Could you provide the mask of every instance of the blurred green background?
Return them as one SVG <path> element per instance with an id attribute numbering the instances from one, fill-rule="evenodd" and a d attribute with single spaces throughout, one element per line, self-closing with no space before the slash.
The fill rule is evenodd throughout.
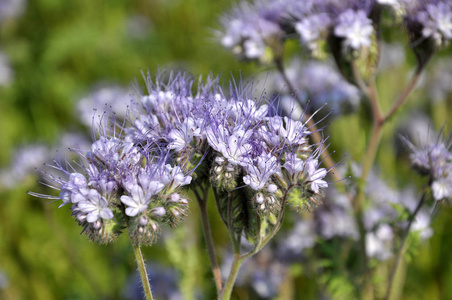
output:
<path id="1" fill-rule="evenodd" d="M 23 12 L 17 15 L 0 20 L 0 48 L 8 57 L 13 74 L 9 83 L 0 86 L 0 168 L 8 168 L 17 148 L 32 143 L 56 145 L 60 136 L 67 131 L 83 131 L 90 137 L 90 130 L 78 121 L 76 106 L 79 99 L 90 92 L 100 81 L 128 87 L 135 78 L 143 86 L 141 71 L 149 70 L 153 75 L 158 69 L 176 68 L 203 75 L 222 74 L 227 82 L 231 71 L 235 77 L 264 73 L 268 70 L 253 63 L 240 63 L 216 41 L 215 32 L 219 27 L 219 17 L 233 2 L 224 0 L 152 0 L 142 1 L 34 0 L 23 2 Z M 125 234 L 114 244 L 104 246 L 90 243 L 70 216 L 69 206 L 58 209 L 58 203 L 32 197 L 26 194 L 27 190 L 55 194 L 35 182 L 36 178 L 31 174 L 11 188 L 0 187 L 0 299 L 121 299 L 127 296 L 127 284 L 136 268 L 131 247 Z M 213 299 L 215 291 L 203 242 L 197 208 L 192 202 L 191 214 L 181 227 L 165 235 L 155 246 L 143 249 L 150 268 L 172 267 L 176 270 L 179 289 L 186 299 Z M 436 235 L 413 253 L 403 299 L 452 299 L 452 247 L 452 211 L 445 209 L 435 216 L 433 227 Z M 407 108 L 386 128 L 377 163 L 396 184 L 414 180 L 406 162 L 399 163 L 394 153 L 394 131 L 400 120 L 406 119 L 414 108 L 427 112 L 432 117 L 436 130 L 446 123 L 446 132 L 450 127 L 451 101 L 430 102 L 419 89 L 413 96 Z M 344 153 L 357 162 L 361 157 L 365 139 L 356 116 L 338 118 L 330 126 L 332 149 L 337 149 L 336 158 L 342 157 Z M 398 72 L 390 72 L 379 78 L 379 88 L 384 110 L 401 89 L 407 74 L 412 67 L 412 57 L 408 54 L 408 62 L 398 67 Z M 319 294 L 314 280 L 297 275 L 293 289 L 295 299 L 316 299 Z M 224 254 L 228 246 L 227 234 L 212 205 L 210 211 L 220 255 Z M 236 292 L 237 299 L 253 299 L 249 294 Z M 450 55 L 445 51 L 441 56 Z"/>

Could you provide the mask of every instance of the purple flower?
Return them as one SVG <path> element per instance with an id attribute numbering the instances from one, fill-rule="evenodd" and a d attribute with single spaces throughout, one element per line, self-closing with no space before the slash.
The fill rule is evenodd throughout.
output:
<path id="1" fill-rule="evenodd" d="M 126 215 L 133 217 L 137 215 L 148 208 L 149 199 L 140 186 L 136 185 L 132 185 L 129 189 L 129 196 L 125 195 L 121 196 L 121 202 L 128 206 L 127 207 L 125 211 Z"/>
<path id="2" fill-rule="evenodd" d="M 414 37 L 420 39 L 431 39 L 435 42 L 436 46 L 442 46 L 447 44 L 452 38 L 452 3 L 446 0 L 424 1 L 416 0 L 408 6 L 408 10 L 406 20 L 407 27 Z M 419 44 L 420 41 L 415 41 L 412 42 Z"/>
<path id="3" fill-rule="evenodd" d="M 431 179 L 431 186 L 434 198 L 437 200 L 448 199 L 452 197 L 452 153 L 450 150 L 450 143 L 446 144 L 445 141 L 441 140 L 439 136 L 437 141 L 427 144 L 422 147 L 417 147 L 412 143 L 406 139 L 404 140 L 411 150 L 410 159 L 413 167 L 422 175 L 429 175 Z"/>
<path id="4" fill-rule="evenodd" d="M 108 202 L 105 198 L 100 195 L 98 191 L 94 189 L 90 189 L 85 200 L 80 201 L 77 206 L 81 213 L 87 214 L 87 222 L 92 223 L 96 221 L 100 218 L 105 219 L 109 219 L 113 218 L 113 213 L 108 207 Z"/>
<path id="5" fill-rule="evenodd" d="M 260 190 L 264 187 L 271 175 L 275 174 L 278 170 L 277 158 L 273 156 L 269 155 L 264 155 L 256 158 L 254 164 L 248 164 L 245 168 L 248 174 L 243 177 L 244 183 L 251 187 L 252 189 L 256 190 Z M 269 190 L 274 192 L 274 187 L 272 186 Z"/>
<path id="6" fill-rule="evenodd" d="M 328 183 L 322 179 L 327 175 L 327 170 L 324 168 L 319 168 L 319 164 L 318 160 L 313 158 L 310 158 L 306 161 L 305 166 L 305 172 L 307 175 L 307 180 L 310 184 L 311 189 L 316 193 L 321 189 L 319 188 L 326 188 L 328 187 Z"/>
<path id="7" fill-rule="evenodd" d="M 348 9 L 339 15 L 334 30 L 334 34 L 339 37 L 344 38 L 344 46 L 356 50 L 358 50 L 363 47 L 369 47 L 371 44 L 371 36 L 374 30 L 373 29 L 372 22 L 367 16 L 366 12 L 361 10 L 356 11 L 351 9 Z"/>
<path id="8" fill-rule="evenodd" d="M 295 28 L 301 39 L 301 43 L 307 46 L 309 50 L 313 51 L 317 50 L 319 41 L 323 40 L 327 34 L 331 21 L 330 17 L 325 13 L 318 14 L 307 16 L 303 18 L 295 24 Z"/>
<path id="9" fill-rule="evenodd" d="M 435 41 L 448 40 L 452 39 L 452 4 L 444 2 L 439 2 L 435 4 L 427 4 L 424 11 L 419 12 L 417 16 L 418 21 L 424 25 L 422 32 L 424 37 L 432 37 Z"/>
<path id="10" fill-rule="evenodd" d="M 248 59 L 263 59 L 266 49 L 282 39 L 284 33 L 280 27 L 280 23 L 286 14 L 282 5 L 275 8 L 271 1 L 256 1 L 253 3 L 243 2 L 233 8 L 231 12 L 225 15 L 221 19 L 223 30 L 219 35 L 221 40 L 221 44 L 225 47 L 232 50 L 234 54 L 241 55 Z"/>
<path id="11" fill-rule="evenodd" d="M 70 203 L 72 212 L 79 224 L 90 239 L 100 243 L 107 243 L 113 241 L 123 228 L 127 227 L 133 243 L 138 244 L 152 244 L 156 238 L 156 234 L 159 230 L 159 222 L 166 222 L 173 227 L 184 216 L 188 207 L 186 198 L 178 201 L 170 201 L 174 196 L 178 188 L 191 182 L 191 176 L 187 174 L 171 160 L 168 152 L 163 152 L 167 148 L 159 145 L 149 143 L 137 145 L 118 136 L 108 136 L 108 125 L 97 130 L 103 135 L 91 145 L 90 152 L 79 149 L 72 150 L 80 156 L 79 161 L 72 165 L 67 162 L 63 163 L 56 161 L 52 168 L 61 174 L 43 173 L 50 186 L 60 191 L 59 196 L 53 196 L 31 193 L 32 195 L 49 199 L 62 199 L 64 205 Z"/>

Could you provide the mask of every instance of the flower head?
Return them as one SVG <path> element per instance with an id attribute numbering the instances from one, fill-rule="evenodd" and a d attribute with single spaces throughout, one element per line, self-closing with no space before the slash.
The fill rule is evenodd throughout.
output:
<path id="1" fill-rule="evenodd" d="M 71 209 L 77 221 L 91 240 L 101 243 L 107 243 L 114 240 L 126 226 L 133 242 L 137 244 L 150 244 L 155 241 L 161 223 L 167 223 L 173 227 L 185 214 L 189 204 L 185 198 L 179 197 L 174 201 L 179 192 L 180 187 L 190 183 L 191 177 L 182 170 L 175 162 L 170 160 L 167 152 L 158 145 L 146 144 L 146 146 L 135 144 L 126 140 L 121 136 L 109 135 L 105 125 L 98 130 L 101 135 L 91 146 L 89 151 L 78 149 L 73 150 L 79 155 L 79 162 L 73 165 L 56 161 L 51 167 L 60 173 L 55 175 L 43 172 L 49 184 L 61 192 L 57 196 L 53 196 L 29 193 L 36 196 L 51 199 L 60 199 L 64 202 L 60 205 L 71 204 Z"/>
<path id="2" fill-rule="evenodd" d="M 349 9 L 339 15 L 334 29 L 334 33 L 336 36 L 344 39 L 344 46 L 351 49 L 358 50 L 363 47 L 369 47 L 371 44 L 371 36 L 374 30 L 372 25 L 372 21 L 368 18 L 366 12 L 362 10 L 357 11 Z"/>
<path id="3" fill-rule="evenodd" d="M 447 45 L 452 38 L 452 2 L 445 0 L 425 1 L 417 0 L 410 4 L 408 7 L 407 15 L 405 19 L 407 27 L 412 37 L 413 44 L 418 45 L 424 40 L 432 40 L 437 48 L 446 45 Z"/>
<path id="4" fill-rule="evenodd" d="M 428 175 L 431 179 L 431 185 L 433 196 L 436 200 L 449 199 L 452 195 L 452 155 L 450 142 L 442 140 L 440 135 L 435 142 L 427 144 L 421 147 L 417 147 L 405 138 L 405 141 L 411 150 L 410 158 L 412 166 L 422 175 Z"/>

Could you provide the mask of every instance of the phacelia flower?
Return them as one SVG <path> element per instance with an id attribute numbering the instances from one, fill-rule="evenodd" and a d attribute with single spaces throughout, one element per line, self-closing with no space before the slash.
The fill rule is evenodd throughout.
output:
<path id="1" fill-rule="evenodd" d="M 446 0 L 424 1 L 418 0 L 408 5 L 407 14 L 405 19 L 408 30 L 411 35 L 411 39 L 414 47 L 420 46 L 424 40 L 433 40 L 435 47 L 441 47 L 447 45 L 452 38 L 452 3 Z"/>
<path id="2" fill-rule="evenodd" d="M 366 12 L 361 10 L 356 11 L 349 8 L 338 16 L 337 23 L 334 29 L 334 34 L 339 37 L 344 38 L 344 46 L 351 49 L 358 50 L 363 47 L 369 47 L 371 43 L 371 36 L 374 30 L 373 29 L 372 22 L 367 16 Z"/>
<path id="3" fill-rule="evenodd" d="M 257 0 L 252 3 L 243 2 L 232 9 L 230 13 L 223 15 L 221 21 L 223 28 L 220 34 L 221 43 L 225 48 L 232 49 L 233 53 L 251 60 L 255 59 L 264 60 L 269 48 L 274 52 L 279 52 L 285 32 L 281 28 L 281 24 L 288 15 L 287 10 L 289 8 L 277 3 L 279 1 L 261 1 Z M 280 1 L 289 3 L 291 1 Z"/>
<path id="4" fill-rule="evenodd" d="M 405 138 L 405 141 L 411 150 L 410 158 L 413 168 L 423 175 L 427 175 L 430 177 L 433 196 L 435 200 L 451 199 L 452 193 L 452 153 L 450 150 L 451 146 L 449 142 L 443 140 L 439 137 L 435 142 L 427 144 L 421 147 L 417 147 Z"/>
<path id="5" fill-rule="evenodd" d="M 126 140 L 121 136 L 108 135 L 107 127 L 101 125 L 99 132 L 100 136 L 91 146 L 91 150 L 73 149 L 79 156 L 79 161 L 72 165 L 56 161 L 51 166 L 54 172 L 50 173 L 42 172 L 49 185 L 61 192 L 56 196 L 29 193 L 36 196 L 49 199 L 59 199 L 63 201 L 62 206 L 70 203 L 73 215 L 87 236 L 93 241 L 100 243 L 113 242 L 126 227 L 134 244 L 152 244 L 155 240 L 161 224 L 166 223 L 173 227 L 185 216 L 188 208 L 188 202 L 180 193 L 179 188 L 190 183 L 191 177 L 170 159 L 166 149 L 150 144 L 135 144 Z"/>

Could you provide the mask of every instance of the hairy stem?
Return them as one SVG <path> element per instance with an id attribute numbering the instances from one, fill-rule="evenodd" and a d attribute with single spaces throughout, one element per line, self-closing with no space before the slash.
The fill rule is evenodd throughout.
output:
<path id="1" fill-rule="evenodd" d="M 373 125 L 370 139 L 362 164 L 362 171 L 357 188 L 357 194 L 353 204 L 360 236 L 360 249 L 362 260 L 363 283 L 362 288 L 362 296 L 366 299 L 373 299 L 373 290 L 371 280 L 371 274 L 367 255 L 366 236 L 366 232 L 363 221 L 363 207 L 365 195 L 365 189 L 367 178 L 374 163 L 381 138 L 382 133 L 383 119 L 380 107 L 380 104 L 374 80 L 372 80 L 369 85 L 368 89 L 364 91 L 369 96 L 373 117 Z"/>
<path id="2" fill-rule="evenodd" d="M 365 230 L 363 222 L 363 201 L 364 203 L 366 181 L 374 163 L 381 139 L 383 126 L 395 113 L 402 105 L 406 100 L 408 96 L 414 88 L 421 74 L 423 67 L 419 67 L 409 84 L 404 90 L 394 105 L 387 114 L 383 116 L 381 110 L 376 87 L 374 79 L 370 82 L 368 90 L 364 91 L 368 94 L 370 100 L 373 117 L 373 126 L 370 140 L 362 164 L 362 173 L 358 183 L 357 194 L 354 203 L 354 208 L 360 233 L 361 253 L 363 257 L 363 269 L 364 275 L 363 296 L 367 299 L 373 299 L 372 288 L 365 241 Z"/>
<path id="3" fill-rule="evenodd" d="M 337 173 L 335 168 L 336 164 L 325 146 L 322 141 L 323 139 L 320 133 L 312 116 L 309 114 L 307 110 L 302 108 L 304 112 L 304 118 L 308 127 L 312 133 L 311 132 L 311 136 L 315 144 L 318 144 L 321 148 L 321 157 L 325 165 L 330 170 L 330 173 L 334 181 L 340 181 L 341 179 Z M 293 85 L 290 80 L 287 76 L 283 63 L 281 59 L 275 59 L 275 64 L 277 69 L 290 92 L 301 106 L 301 100 L 298 95 Z"/>
<path id="4" fill-rule="evenodd" d="M 395 258 L 393 266 L 390 275 L 385 299 L 388 300 L 390 299 L 394 282 L 395 276 L 399 267 L 401 258 L 406 250 L 406 241 L 410 231 L 415 218 L 423 205 L 425 203 L 426 193 L 424 192 L 415 210 L 409 219 L 409 222 L 403 234 L 401 242 Z"/>
<path id="5" fill-rule="evenodd" d="M 132 244 L 137 264 L 141 279 L 143 286 L 144 291 L 146 298 L 146 300 L 153 300 L 151 289 L 148 278 L 144 261 L 141 251 L 140 246 L 138 245 L 134 245 Z"/>
<path id="6" fill-rule="evenodd" d="M 195 194 L 200 209 L 202 225 L 203 234 L 205 239 L 209 257 L 213 274 L 218 296 L 221 292 L 222 288 L 222 281 L 221 274 L 219 266 L 217 259 L 210 226 L 207 209 L 208 189 L 203 189 L 203 196 L 201 196 L 195 188 Z"/>
<path id="7" fill-rule="evenodd" d="M 245 258 L 241 257 L 240 253 L 235 251 L 230 273 L 226 282 L 223 290 L 221 294 L 220 295 L 219 299 L 225 300 L 229 300 L 231 297 L 232 292 L 239 270 L 240 267 Z"/>

